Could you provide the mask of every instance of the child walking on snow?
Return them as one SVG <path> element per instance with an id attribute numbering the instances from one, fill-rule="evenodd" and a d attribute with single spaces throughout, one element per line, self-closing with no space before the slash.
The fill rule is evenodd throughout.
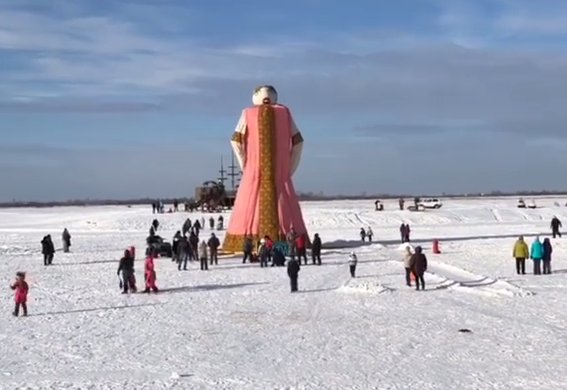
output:
<path id="1" fill-rule="evenodd" d="M 14 299 L 15 303 L 15 308 L 12 316 L 19 316 L 20 306 L 23 312 L 23 316 L 28 316 L 27 305 L 27 295 L 29 290 L 29 286 L 25 280 L 25 273 L 23 272 L 16 273 L 16 278 L 15 282 L 11 285 L 11 289 L 15 291 Z"/>
<path id="2" fill-rule="evenodd" d="M 349 266 L 350 274 L 352 278 L 355 278 L 356 269 L 358 260 L 357 261 L 357 256 L 355 252 L 351 252 L 349 256 Z"/>
<path id="3" fill-rule="evenodd" d="M 268 250 L 266 245 L 266 241 L 263 237 L 260 241 L 260 244 L 258 248 L 258 256 L 260 263 L 260 267 L 265 268 L 263 267 L 268 267 Z"/>
<path id="4" fill-rule="evenodd" d="M 146 288 L 145 287 L 144 293 L 150 293 L 150 290 L 157 294 L 158 289 L 155 283 L 156 279 L 156 275 L 154 263 L 154 260 L 156 253 L 152 250 L 148 256 L 146 257 L 144 269 L 145 280 L 145 284 Z"/>

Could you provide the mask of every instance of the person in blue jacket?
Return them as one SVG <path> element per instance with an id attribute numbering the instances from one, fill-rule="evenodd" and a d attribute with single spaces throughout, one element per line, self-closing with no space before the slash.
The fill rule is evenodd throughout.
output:
<path id="1" fill-rule="evenodd" d="M 533 262 L 534 275 L 541 275 L 541 263 L 544 256 L 544 249 L 543 245 L 538 235 L 531 245 L 531 258 Z"/>

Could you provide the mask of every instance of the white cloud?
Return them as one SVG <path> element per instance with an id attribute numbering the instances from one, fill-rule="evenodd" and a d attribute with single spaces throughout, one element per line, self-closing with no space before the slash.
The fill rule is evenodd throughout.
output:
<path id="1" fill-rule="evenodd" d="M 490 190 L 509 184 L 510 188 L 526 187 L 524 173 L 534 172 L 533 186 L 543 188 L 554 180 L 537 174 L 558 161 L 545 153 L 545 142 L 528 145 L 524 140 L 540 137 L 565 138 L 564 124 L 567 120 L 567 56 L 562 48 L 550 47 L 536 51 L 522 34 L 562 33 L 560 20 L 542 27 L 543 20 L 553 21 L 551 8 L 531 13 L 535 17 L 528 21 L 523 7 L 499 0 L 497 10 L 482 9 L 472 2 L 436 1 L 440 13 L 429 31 L 389 30 L 330 33 L 325 40 L 259 34 L 257 40 L 210 44 L 183 33 L 185 19 L 197 24 L 211 22 L 211 16 L 149 4 L 138 6 L 123 4 L 104 15 L 92 16 L 81 7 L 82 2 L 51 2 L 52 12 L 25 11 L 19 3 L 0 1 L 0 55 L 9 62 L 0 63 L 0 111 L 27 110 L 86 112 L 131 112 L 169 109 L 218 115 L 232 115 L 249 102 L 251 89 L 258 84 L 273 83 L 298 117 L 331 116 L 338 112 L 357 119 L 343 130 L 356 141 L 324 143 L 311 135 L 305 125 L 306 159 L 297 178 L 299 189 L 330 192 L 369 191 L 407 191 L 456 188 Z M 161 196 L 190 190 L 194 183 L 211 178 L 197 169 L 180 178 L 178 167 L 192 164 L 189 154 L 216 167 L 216 152 L 200 148 L 182 151 L 159 147 L 152 151 L 159 166 L 146 159 L 131 165 L 121 163 L 122 154 L 105 152 L 74 154 L 68 151 L 57 158 L 70 169 L 65 178 L 54 164 L 39 170 L 21 168 L 31 194 L 39 193 L 47 177 L 60 188 L 68 185 L 69 196 L 137 194 Z M 473 135 L 464 142 L 449 136 L 452 130 L 447 124 L 464 124 L 460 132 Z M 162 191 L 146 182 L 161 174 L 170 185 Z M 400 172 L 418 172 L 413 180 L 400 180 Z M 529 148 L 537 148 L 537 159 L 513 157 L 533 153 Z M 85 172 L 105 172 L 81 182 Z M 0 174 L 15 166 L 0 161 Z M 432 176 L 422 166 L 436 166 Z M 219 140 L 218 144 L 226 151 L 228 140 Z M 511 34 L 516 36 L 513 47 L 508 46 Z M 136 155 L 147 156 L 150 150 L 139 150 Z M 323 167 L 332 169 L 333 174 L 322 174 Z M 24 193 L 21 186 L 11 196 Z M 128 190 L 120 183 L 129 180 Z"/>
<path id="2" fill-rule="evenodd" d="M 550 96 L 560 91 L 552 86 L 562 74 L 564 68 L 556 68 L 551 72 L 541 70 L 551 63 L 562 64 L 565 58 L 562 52 L 533 53 L 516 47 L 514 52 L 503 47 L 490 48 L 489 40 L 498 37 L 485 32 L 487 27 L 501 18 L 501 14 L 490 17 L 472 2 L 445 2 L 438 21 L 445 30 L 442 36 L 410 31 L 366 31 L 329 37 L 327 42 L 296 41 L 291 37 L 264 37 L 253 43 L 248 42 L 211 46 L 175 32 L 177 19 L 170 9 L 146 5 L 142 7 L 125 6 L 105 16 L 92 16 L 74 7 L 43 14 L 28 11 L 0 9 L 0 49 L 6 50 L 15 64 L 3 70 L 3 87 L 0 93 L 4 98 L 24 104 L 26 99 L 40 102 L 54 98 L 107 109 L 113 102 L 144 101 L 150 110 L 160 105 L 175 108 L 171 103 L 200 110 L 223 98 L 231 112 L 256 84 L 268 81 L 283 89 L 282 98 L 290 103 L 317 110 L 327 107 L 382 106 L 390 110 L 396 101 L 397 109 L 417 106 L 415 111 L 445 110 L 472 116 L 493 109 L 495 101 L 506 103 L 519 98 L 521 105 L 530 105 L 541 96 L 530 97 L 534 81 L 550 89 L 541 92 Z M 425 96 L 435 94 L 439 105 Z M 155 31 L 170 31 L 161 37 Z M 518 92 L 511 96 L 507 92 L 512 89 Z M 493 97 L 489 105 L 485 96 Z M 106 104 L 95 103 L 98 98 Z M 69 108 L 73 105 L 57 103 Z"/>
<path id="3" fill-rule="evenodd" d="M 524 34 L 536 34 L 552 36 L 557 35 L 562 35 L 567 33 L 567 8 L 560 14 L 533 14 L 527 11 L 506 15 L 500 18 L 496 23 L 497 27 L 503 30 L 509 34 L 519 35 Z"/>

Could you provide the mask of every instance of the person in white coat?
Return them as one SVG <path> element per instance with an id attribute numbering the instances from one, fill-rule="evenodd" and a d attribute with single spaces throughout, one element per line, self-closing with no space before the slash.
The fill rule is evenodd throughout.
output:
<path id="1" fill-rule="evenodd" d="M 200 269 L 203 270 L 208 270 L 208 246 L 206 241 L 202 240 L 198 248 L 200 264 Z"/>
<path id="2" fill-rule="evenodd" d="M 404 264 L 405 272 L 406 284 L 411 287 L 411 267 L 410 260 L 413 253 L 411 245 L 406 245 L 405 250 L 404 248 L 403 266 Z"/>
<path id="3" fill-rule="evenodd" d="M 366 231 L 366 235 L 368 239 L 368 242 L 372 242 L 373 238 L 374 235 L 371 227 L 367 227 L 369 228 Z"/>
<path id="4" fill-rule="evenodd" d="M 349 265 L 350 274 L 352 278 L 355 278 L 357 263 L 358 261 L 357 256 L 355 252 L 351 252 L 348 259 Z"/>

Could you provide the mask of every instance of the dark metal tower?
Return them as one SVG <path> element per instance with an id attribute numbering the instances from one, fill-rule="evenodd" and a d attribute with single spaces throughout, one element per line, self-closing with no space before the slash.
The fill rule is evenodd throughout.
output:
<path id="1" fill-rule="evenodd" d="M 234 153 L 232 153 L 231 156 L 231 165 L 227 168 L 229 168 L 228 175 L 230 177 L 231 181 L 231 188 L 234 192 L 236 190 L 240 181 L 240 177 L 242 173 L 239 168 L 236 164 Z"/>
<path id="2" fill-rule="evenodd" d="M 224 187 L 225 181 L 229 180 L 228 179 L 226 176 L 227 171 L 224 168 L 224 163 L 223 156 L 221 156 L 221 168 L 218 172 L 220 173 L 220 176 L 218 178 L 218 182 L 220 182 Z"/>

